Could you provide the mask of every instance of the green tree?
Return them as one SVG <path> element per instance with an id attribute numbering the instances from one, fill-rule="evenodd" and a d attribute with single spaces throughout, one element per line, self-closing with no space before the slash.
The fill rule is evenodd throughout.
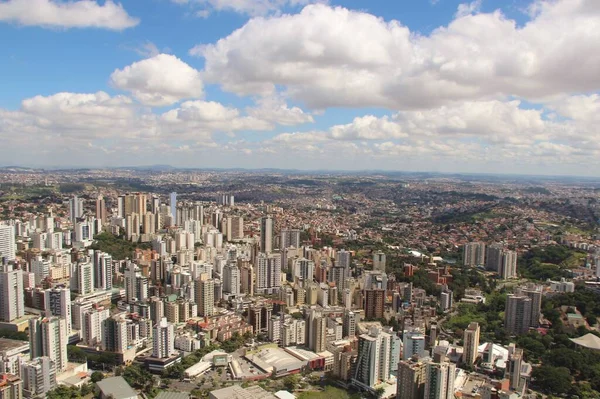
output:
<path id="1" fill-rule="evenodd" d="M 104 379 L 104 375 L 103 373 L 98 371 L 94 371 L 90 377 L 92 382 L 95 383 L 100 381 Z"/>
<path id="2" fill-rule="evenodd" d="M 532 375 L 533 383 L 536 388 L 545 393 L 559 395 L 567 394 L 571 388 L 572 379 L 568 368 L 562 367 L 556 367 L 543 365 L 534 369 Z"/>

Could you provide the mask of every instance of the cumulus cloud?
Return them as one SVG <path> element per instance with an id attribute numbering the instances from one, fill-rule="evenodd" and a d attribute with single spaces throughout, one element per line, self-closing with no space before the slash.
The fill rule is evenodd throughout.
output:
<path id="1" fill-rule="evenodd" d="M 26 26 L 35 26 L 65 28 L 82 28 L 93 27 L 119 31 L 125 29 L 133 27 L 139 24 L 139 19 L 129 16 L 121 4 L 108 0 L 101 5 L 95 0 L 64 1 L 54 0 L 9 0 L 0 3 L 0 20 Z"/>
<path id="2" fill-rule="evenodd" d="M 257 101 L 258 105 L 257 107 L 251 107 L 247 108 L 247 113 L 255 118 L 272 122 L 281 125 L 290 126 L 314 122 L 312 115 L 305 113 L 301 108 L 294 106 L 290 108 L 282 98 L 274 96 L 261 98 Z"/>
<path id="3" fill-rule="evenodd" d="M 162 106 L 171 105 L 183 99 L 190 98 L 198 98 L 203 96 L 203 83 L 199 72 L 175 56 L 167 54 L 159 54 L 153 57 L 134 63 L 122 69 L 116 69 L 110 77 L 111 83 L 114 87 L 131 92 L 135 98 L 144 104 L 152 106 Z"/>
<path id="4" fill-rule="evenodd" d="M 20 109 L 13 111 L 0 109 L 0 142 L 6 141 L 12 149 L 22 144 L 23 148 L 38 146 L 37 151 L 55 147 L 61 147 L 67 144 L 101 149 L 106 152 L 115 151 L 131 151 L 141 145 L 146 145 L 150 148 L 160 149 L 173 143 L 179 143 L 177 148 L 193 148 L 194 143 L 200 143 L 204 147 L 214 144 L 213 135 L 220 133 L 231 133 L 245 131 L 269 131 L 276 127 L 277 121 L 263 119 L 213 101 L 185 101 L 177 107 L 160 114 L 151 111 L 128 96 L 118 95 L 113 96 L 101 91 L 96 93 L 77 93 L 63 92 L 48 96 L 37 96 L 23 100 Z"/>
<path id="5" fill-rule="evenodd" d="M 469 4 L 455 20 L 425 36 L 414 33 L 397 21 L 387 21 L 367 13 L 323 5 L 308 5 L 298 14 L 252 19 L 239 29 L 213 44 L 195 46 L 189 54 L 205 57 L 205 76 L 208 81 L 221 84 L 225 90 L 244 95 L 254 94 L 271 95 L 281 86 L 286 94 L 316 109 L 340 106 L 361 107 L 386 107 L 390 109 L 429 108 L 465 101 L 500 99 L 514 96 L 540 102 L 552 96 L 600 91 L 600 31 L 596 28 L 600 23 L 600 3 L 594 0 L 560 0 L 556 1 L 540 1 L 529 22 L 521 26 L 498 11 L 490 13 L 477 13 L 477 2 Z"/>

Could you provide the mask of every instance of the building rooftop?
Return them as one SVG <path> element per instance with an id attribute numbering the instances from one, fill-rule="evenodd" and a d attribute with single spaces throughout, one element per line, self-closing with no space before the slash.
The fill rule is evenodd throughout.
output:
<path id="1" fill-rule="evenodd" d="M 132 389 L 123 377 L 118 376 L 116 377 L 110 377 L 96 383 L 98 387 L 102 392 L 105 397 L 112 395 L 113 399 L 117 399 L 137 397 L 137 393 Z"/>
<path id="2" fill-rule="evenodd" d="M 0 338 L 0 352 L 4 352 L 12 350 L 19 349 L 25 347 L 29 348 L 29 342 L 27 341 L 16 340 L 5 338 Z"/>
<path id="3" fill-rule="evenodd" d="M 276 396 L 268 392 L 259 386 L 254 386 L 247 388 L 243 388 L 237 385 L 232 386 L 228 387 L 217 390 L 213 390 L 209 395 L 209 399 L 277 399 Z"/>
<path id="4" fill-rule="evenodd" d="M 573 342 L 578 345 L 589 349 L 596 350 L 600 350 L 600 338 L 593 334 L 589 333 L 584 336 L 577 338 L 569 339 Z"/>
<path id="5" fill-rule="evenodd" d="M 166 392 L 161 392 L 154 398 L 157 399 L 188 399 L 190 398 L 190 394 L 186 392 L 182 392 L 164 391 Z"/>

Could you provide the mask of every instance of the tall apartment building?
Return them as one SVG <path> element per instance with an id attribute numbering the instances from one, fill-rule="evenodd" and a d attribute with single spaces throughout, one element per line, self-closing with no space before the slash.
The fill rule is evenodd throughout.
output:
<path id="1" fill-rule="evenodd" d="M 98 309 L 96 308 L 88 310 L 83 313 L 81 336 L 84 344 L 90 347 L 97 347 L 102 346 L 104 330 L 104 322 L 110 317 L 110 313 L 109 309 Z"/>
<path id="2" fill-rule="evenodd" d="M 364 294 L 365 301 L 364 303 L 365 319 L 369 320 L 383 318 L 384 313 L 385 301 L 385 289 L 365 289 Z"/>
<path id="3" fill-rule="evenodd" d="M 505 316 L 505 328 L 508 334 L 513 335 L 517 335 L 526 334 L 529 330 L 529 328 L 532 324 L 532 300 L 528 295 L 512 294 L 508 294 L 506 299 Z"/>
<path id="4" fill-rule="evenodd" d="M 281 286 L 281 255 L 273 253 L 266 254 L 260 252 L 256 258 L 255 267 L 256 284 L 255 291 L 258 294 L 272 294 L 278 292 Z"/>
<path id="5" fill-rule="evenodd" d="M 292 276 L 303 279 L 301 280 L 307 282 L 313 281 L 314 277 L 315 264 L 313 260 L 309 260 L 302 257 L 303 258 L 298 258 L 291 260 L 292 264 Z"/>
<path id="6" fill-rule="evenodd" d="M 129 340 L 128 335 L 129 335 L 127 323 L 127 320 L 118 316 L 114 316 L 105 320 L 102 327 L 103 329 L 102 350 L 106 351 L 123 353 L 128 347 Z"/>
<path id="7" fill-rule="evenodd" d="M 526 296 L 531 299 L 531 318 L 529 326 L 535 328 L 539 327 L 539 322 L 541 315 L 541 306 L 543 295 L 543 286 L 534 284 L 529 284 L 524 287 L 520 287 L 515 290 L 515 295 Z"/>
<path id="8" fill-rule="evenodd" d="M 223 291 L 231 295 L 238 296 L 241 290 L 241 274 L 236 261 L 229 261 L 223 269 Z"/>
<path id="9" fill-rule="evenodd" d="M 485 261 L 486 269 L 496 272 L 503 279 L 513 278 L 517 276 L 517 253 L 514 251 L 506 250 L 501 244 L 493 244 L 487 248 L 486 263 Z"/>
<path id="10" fill-rule="evenodd" d="M 215 297 L 214 293 L 215 289 L 215 283 L 213 279 L 209 279 L 207 274 L 203 274 L 199 279 L 195 280 L 195 292 L 198 315 L 202 317 L 208 316 L 212 316 L 214 313 L 214 307 Z"/>
<path id="11" fill-rule="evenodd" d="M 73 265 L 71 276 L 71 289 L 81 295 L 86 295 L 90 294 L 94 292 L 94 267 L 93 263 L 86 261 L 81 261 L 83 262 L 78 262 Z"/>
<path id="12" fill-rule="evenodd" d="M 356 322 L 357 322 L 355 313 L 349 310 L 345 310 L 343 318 L 343 328 L 342 333 L 343 337 L 355 337 L 356 333 Z"/>
<path id="13" fill-rule="evenodd" d="M 485 243 L 481 242 L 472 242 L 464 245 L 463 250 L 463 266 L 479 266 L 485 264 L 485 260 L 486 248 Z"/>
<path id="14" fill-rule="evenodd" d="M 456 369 L 456 364 L 445 362 L 439 363 L 427 362 L 426 369 L 426 374 L 424 392 L 424 399 L 454 399 L 454 385 Z"/>
<path id="15" fill-rule="evenodd" d="M 173 224 L 176 224 L 177 218 L 177 193 L 173 191 L 170 195 L 169 208 L 170 206 L 170 214 L 172 218 Z"/>
<path id="16" fill-rule="evenodd" d="M 398 368 L 397 389 L 397 398 L 406 399 L 420 399 L 424 398 L 424 386 L 425 388 L 427 365 L 423 361 L 404 360 L 399 362 Z"/>
<path id="17" fill-rule="evenodd" d="M 417 330 L 411 331 L 406 331 L 406 329 L 403 333 L 403 348 L 402 359 L 406 360 L 410 359 L 414 357 L 421 358 L 425 356 L 425 338 L 424 334 Z"/>
<path id="18" fill-rule="evenodd" d="M 175 337 L 174 325 L 167 322 L 167 318 L 162 318 L 160 322 L 155 326 L 153 336 L 153 347 L 152 356 L 156 358 L 167 358 L 175 353 L 174 343 Z"/>
<path id="19" fill-rule="evenodd" d="M 83 216 L 84 206 L 84 200 L 75 196 L 69 200 L 69 220 L 73 223 L 75 223 L 77 219 Z"/>
<path id="20" fill-rule="evenodd" d="M 300 238 L 301 234 L 300 230 L 296 229 L 282 229 L 280 233 L 280 244 L 279 248 L 282 250 L 292 247 L 297 248 L 301 247 L 301 242 Z"/>
<path id="21" fill-rule="evenodd" d="M 274 224 L 274 220 L 270 215 L 265 217 L 261 218 L 260 231 L 260 248 L 261 252 L 265 253 L 269 253 L 273 251 L 273 244 Z"/>
<path id="22" fill-rule="evenodd" d="M 523 359 L 523 349 L 519 348 L 516 348 L 515 344 L 511 343 L 508 348 L 509 355 L 508 360 L 506 364 L 505 374 L 505 378 L 509 380 L 510 389 L 517 391 L 522 387 L 522 383 L 524 382 L 521 378 L 521 371 Z"/>
<path id="23" fill-rule="evenodd" d="M 46 356 L 50 358 L 54 364 L 57 372 L 61 372 L 67 369 L 67 346 L 68 342 L 67 325 L 65 318 L 54 317 L 34 318 L 29 320 L 30 350 L 31 360 L 41 356 Z"/>
<path id="24" fill-rule="evenodd" d="M 103 196 L 101 195 L 97 197 L 96 204 L 96 219 L 100 220 L 102 224 L 107 221 L 107 214 L 106 203 Z"/>
<path id="25" fill-rule="evenodd" d="M 363 334 L 359 336 L 358 349 L 358 354 L 353 382 L 360 386 L 372 388 L 380 383 L 389 379 L 391 370 L 390 365 L 392 346 L 392 335 L 378 328 L 375 327 L 370 330 L 368 334 Z"/>
<path id="26" fill-rule="evenodd" d="M 46 316 L 56 316 L 66 319 L 67 334 L 70 335 L 72 328 L 71 303 L 71 293 L 68 288 L 60 287 L 54 287 L 44 291 L 45 299 L 45 310 Z"/>
<path id="27" fill-rule="evenodd" d="M 8 261 L 12 261 L 16 259 L 16 250 L 15 233 L 14 226 L 8 225 L 0 224 L 0 264 L 3 257 Z"/>
<path id="28" fill-rule="evenodd" d="M 99 290 L 103 290 L 104 291 L 112 289 L 113 285 L 113 272 L 112 257 L 110 254 L 100 251 L 96 250 L 94 253 L 94 287 Z"/>
<path id="29" fill-rule="evenodd" d="M 126 302 L 130 304 L 137 302 L 144 302 L 148 297 L 148 278 L 142 275 L 141 271 L 138 266 L 134 262 L 129 262 L 126 266 L 124 275 L 125 277 L 125 284 Z"/>
<path id="30" fill-rule="evenodd" d="M 377 270 L 380 271 L 385 272 L 386 266 L 386 254 L 380 251 L 373 254 L 373 270 Z"/>
<path id="31" fill-rule="evenodd" d="M 0 399 L 19 399 L 23 398 L 23 381 L 18 375 L 10 374 L 4 373 L 6 374 L 0 374 Z"/>
<path id="32" fill-rule="evenodd" d="M 58 371 L 56 368 L 55 362 L 50 358 L 46 356 L 41 356 L 24 363 L 21 366 L 21 378 L 23 382 L 23 393 L 26 398 L 43 398 L 47 392 L 57 387 L 56 376 Z"/>
<path id="33" fill-rule="evenodd" d="M 35 284 L 39 286 L 45 278 L 49 276 L 51 264 L 50 260 L 44 258 L 40 255 L 37 256 L 30 260 L 31 272 L 35 273 L 34 274 L 35 278 Z"/>
<path id="34" fill-rule="evenodd" d="M 23 317 L 25 313 L 24 304 L 23 274 L 21 270 L 12 270 L 11 266 L 7 265 L 6 271 L 0 272 L 0 291 L 1 295 L 0 300 L 0 321 L 11 322 L 19 318 Z"/>
<path id="35" fill-rule="evenodd" d="M 463 359 L 463 363 L 470 365 L 473 365 L 478 355 L 478 350 L 480 335 L 480 325 L 476 322 L 471 322 L 465 330 L 464 332 Z"/>

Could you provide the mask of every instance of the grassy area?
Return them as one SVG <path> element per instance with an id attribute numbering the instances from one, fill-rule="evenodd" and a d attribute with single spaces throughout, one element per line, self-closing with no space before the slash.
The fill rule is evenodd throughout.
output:
<path id="1" fill-rule="evenodd" d="M 317 391 L 305 392 L 301 393 L 298 397 L 300 399 L 353 399 L 359 396 L 351 395 L 346 391 L 339 388 L 329 386 L 323 391 Z"/>
<path id="2" fill-rule="evenodd" d="M 529 251 L 519 258 L 519 265 L 518 269 L 523 276 L 530 279 L 544 281 L 549 278 L 554 280 L 570 276 L 569 270 L 583 265 L 586 253 L 560 245 L 554 245 L 552 246 L 534 248 Z"/>
<path id="3" fill-rule="evenodd" d="M 102 233 L 94 236 L 95 242 L 89 249 L 100 250 L 108 253 L 116 260 L 122 260 L 126 258 L 131 258 L 135 248 L 146 249 L 152 248 L 150 243 L 133 243 L 125 239 L 113 235 L 109 233 Z"/>

